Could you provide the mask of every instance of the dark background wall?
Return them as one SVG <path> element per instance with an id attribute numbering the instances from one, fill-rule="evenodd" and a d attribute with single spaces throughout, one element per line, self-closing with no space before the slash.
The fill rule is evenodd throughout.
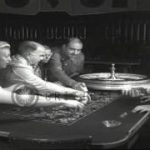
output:
<path id="1" fill-rule="evenodd" d="M 17 46 L 20 41 L 27 40 L 32 40 L 40 42 L 47 45 L 52 46 L 60 44 L 66 39 L 70 37 L 76 36 L 80 38 L 84 43 L 84 51 L 86 58 L 87 66 L 91 69 L 88 71 L 107 71 L 109 63 L 104 62 L 118 62 L 122 63 L 125 62 L 127 66 L 132 66 L 132 70 L 128 69 L 127 72 L 135 72 L 145 74 L 149 74 L 149 66 L 150 50 L 149 46 L 150 42 L 150 20 L 149 18 L 150 12 L 145 11 L 143 12 L 123 12 L 111 13 L 105 14 L 93 15 L 71 16 L 65 13 L 40 13 L 36 15 L 32 16 L 20 15 L 15 15 L 1 14 L 0 17 L 1 20 L 0 25 L 0 40 L 5 40 L 11 43 L 12 47 L 12 54 L 17 53 Z M 126 71 L 124 70 L 119 70 L 122 66 L 118 65 L 118 71 Z M 138 63 L 141 65 L 136 65 Z M 91 66 L 94 65 L 94 68 Z"/>

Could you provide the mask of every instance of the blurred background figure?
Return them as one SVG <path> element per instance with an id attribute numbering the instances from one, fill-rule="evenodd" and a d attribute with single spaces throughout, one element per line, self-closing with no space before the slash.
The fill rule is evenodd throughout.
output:
<path id="1" fill-rule="evenodd" d="M 45 54 L 43 60 L 38 63 L 38 65 L 34 66 L 33 65 L 34 71 L 34 73 L 38 76 L 46 81 L 47 81 L 47 70 L 46 63 L 48 62 L 52 55 L 52 51 L 50 47 L 46 45 L 44 45 L 45 49 Z"/>
<path id="2" fill-rule="evenodd" d="M 43 60 L 41 61 L 44 63 L 48 63 L 48 62 L 50 59 L 53 53 L 51 48 L 49 46 L 45 45 L 44 44 L 45 50 L 45 56 Z"/>

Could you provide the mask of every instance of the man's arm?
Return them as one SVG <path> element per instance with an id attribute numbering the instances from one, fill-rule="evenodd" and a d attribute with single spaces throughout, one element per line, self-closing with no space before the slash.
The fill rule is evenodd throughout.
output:
<path id="1" fill-rule="evenodd" d="M 0 88 L 0 95 L 1 95 L 0 99 L 0 103 L 7 104 L 12 104 L 24 107 L 29 106 L 27 107 L 32 106 L 36 107 L 47 106 L 59 106 L 59 105 L 67 107 L 74 108 L 82 109 L 84 106 L 85 105 L 81 102 L 79 102 L 75 100 L 66 100 L 62 98 L 54 97 L 46 97 L 35 95 L 27 95 L 29 94 L 19 95 L 18 94 L 5 90 L 7 89 Z M 30 97 L 34 97 L 35 100 L 33 101 L 34 100 Z"/>
<path id="2" fill-rule="evenodd" d="M 4 89 L 0 87 L 0 103 L 9 104 L 13 104 L 12 97 L 12 96 L 11 92 Z"/>
<path id="3" fill-rule="evenodd" d="M 35 107 L 48 106 L 60 106 L 58 105 L 67 107 L 72 108 L 74 108 L 83 109 L 84 105 L 85 104 L 74 99 L 66 100 L 64 98 L 54 97 L 48 97 L 38 96 L 38 100 L 35 105 Z"/>
<path id="4" fill-rule="evenodd" d="M 71 94 L 75 95 L 80 96 L 84 95 L 84 93 L 80 91 L 79 91 L 69 88 L 53 83 L 49 82 L 47 82 L 43 80 L 39 77 L 35 75 L 34 74 L 31 70 L 26 67 L 16 67 L 12 69 L 13 73 L 18 78 L 14 79 L 13 78 L 14 82 L 18 83 L 18 81 L 24 83 L 26 83 L 35 87 L 39 92 L 40 93 L 45 93 L 43 94 L 50 93 L 67 94 Z"/>

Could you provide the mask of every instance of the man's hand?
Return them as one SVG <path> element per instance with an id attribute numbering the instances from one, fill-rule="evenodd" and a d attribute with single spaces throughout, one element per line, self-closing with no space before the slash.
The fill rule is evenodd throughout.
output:
<path id="1" fill-rule="evenodd" d="M 140 106 L 136 106 L 132 111 L 133 112 L 140 112 L 141 113 L 146 111 L 150 111 L 150 105 L 138 105 Z"/>
<path id="2" fill-rule="evenodd" d="M 80 97 L 75 97 L 75 99 L 83 103 L 84 104 L 86 104 L 91 101 L 91 99 L 90 95 L 86 92 L 85 91 L 84 96 Z"/>
<path id="3" fill-rule="evenodd" d="M 122 94 L 127 96 L 136 97 L 140 95 L 140 94 L 138 89 L 126 89 L 128 90 L 124 90 L 123 89 Z"/>
<path id="4" fill-rule="evenodd" d="M 145 96 L 141 96 L 140 99 L 140 103 L 145 103 L 150 101 L 150 95 L 143 95 Z"/>
<path id="5" fill-rule="evenodd" d="M 143 96 L 143 95 L 147 94 L 147 89 L 141 88 L 129 88 L 124 90 L 123 89 L 122 94 L 125 95 L 133 97 Z"/>
<path id="6" fill-rule="evenodd" d="M 75 84 L 73 88 L 77 90 L 80 90 L 86 92 L 88 91 L 86 84 L 82 82 L 79 82 Z"/>
<path id="7" fill-rule="evenodd" d="M 78 101 L 74 100 L 65 100 L 64 102 L 64 106 L 71 108 L 77 109 L 78 110 L 82 110 L 84 106 L 84 104 Z"/>

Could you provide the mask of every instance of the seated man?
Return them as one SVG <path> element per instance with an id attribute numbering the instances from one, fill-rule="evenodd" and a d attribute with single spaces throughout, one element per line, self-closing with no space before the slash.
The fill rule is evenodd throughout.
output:
<path id="1" fill-rule="evenodd" d="M 84 61 L 84 56 L 82 52 L 83 44 L 78 38 L 71 38 L 64 44 L 60 47 L 54 48 L 53 53 L 53 54 L 47 65 L 49 70 L 50 70 L 48 73 L 48 77 L 47 77 L 49 81 L 59 81 L 65 85 L 73 88 L 76 89 L 84 91 L 87 91 L 87 88 L 85 84 L 80 82 L 75 81 L 73 78 L 74 77 L 78 75 L 83 71 Z"/>
<path id="2" fill-rule="evenodd" d="M 7 85 L 5 86 L 9 86 L 18 83 L 28 84 L 36 88 L 36 89 L 39 93 L 40 94 L 49 94 L 53 93 L 60 94 L 67 94 L 82 97 L 83 95 L 83 97 L 87 96 L 87 93 L 77 90 L 65 87 L 51 82 L 47 82 L 42 79 L 36 75 L 35 76 L 33 66 L 36 66 L 39 62 L 43 60 L 45 55 L 45 47 L 42 45 L 36 42 L 32 41 L 26 41 L 22 43 L 21 44 L 19 48 L 19 54 L 14 56 L 13 57 L 10 65 L 7 69 L 6 77 L 6 81 Z"/>
<path id="3" fill-rule="evenodd" d="M 75 100 L 68 100 L 66 101 L 65 99 L 54 97 L 51 98 L 39 96 L 36 95 L 19 95 L 15 93 L 8 91 L 8 87 L 7 89 L 0 87 L 0 103 L 11 104 L 16 104 L 20 106 L 33 106 L 34 103 L 34 106 L 43 106 L 58 105 L 62 105 L 67 107 L 78 108 L 83 108 L 84 104 Z M 2 69 L 6 68 L 8 64 L 10 64 L 11 59 L 10 56 L 10 44 L 4 41 L 0 41 L 0 69 Z M 36 101 L 33 101 L 32 97 L 33 97 L 34 96 L 34 97 Z M 17 99 L 12 99 L 15 98 Z M 16 85 L 15 86 L 16 88 Z M 20 105 L 21 104 L 23 105 Z"/>

